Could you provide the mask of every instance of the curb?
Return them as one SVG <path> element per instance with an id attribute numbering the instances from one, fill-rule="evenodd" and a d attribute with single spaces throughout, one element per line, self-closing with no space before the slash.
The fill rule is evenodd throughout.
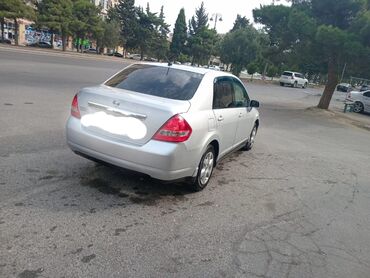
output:
<path id="1" fill-rule="evenodd" d="M 370 131 L 370 124 L 362 122 L 362 121 L 354 119 L 345 115 L 346 114 L 337 111 L 331 110 L 326 110 L 320 109 L 316 107 L 309 107 L 304 110 L 322 114 L 323 114 L 332 118 L 338 118 L 342 120 L 347 124 L 349 124 L 365 130 Z"/>

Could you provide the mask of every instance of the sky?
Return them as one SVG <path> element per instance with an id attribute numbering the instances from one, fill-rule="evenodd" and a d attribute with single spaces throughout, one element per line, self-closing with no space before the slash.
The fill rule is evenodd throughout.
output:
<path id="1" fill-rule="evenodd" d="M 208 13 L 210 18 L 212 14 L 217 13 L 221 14 L 223 21 L 217 21 L 217 31 L 220 33 L 226 33 L 231 29 L 238 13 L 249 18 L 252 23 L 253 21 L 252 9 L 259 7 L 261 5 L 267 5 L 272 3 L 272 0 L 228 0 L 224 1 L 218 0 L 203 0 L 206 10 Z M 184 7 L 187 22 L 194 14 L 195 9 L 201 5 L 202 0 L 135 0 L 135 5 L 146 7 L 147 2 L 149 2 L 151 11 L 160 13 L 159 12 L 162 5 L 164 6 L 164 11 L 166 18 L 166 22 L 171 25 L 170 31 L 173 32 L 173 28 L 180 9 Z M 214 21 L 209 23 L 211 28 L 214 26 Z M 286 4 L 285 0 L 282 0 L 278 3 Z"/>

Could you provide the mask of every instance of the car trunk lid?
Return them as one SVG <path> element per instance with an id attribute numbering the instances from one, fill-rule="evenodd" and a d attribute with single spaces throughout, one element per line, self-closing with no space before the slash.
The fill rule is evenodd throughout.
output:
<path id="1" fill-rule="evenodd" d="M 131 91 L 101 85 L 97 87 L 85 88 L 79 94 L 79 105 L 81 113 L 81 123 L 84 129 L 98 136 L 119 142 L 123 142 L 138 145 L 143 145 L 148 142 L 161 127 L 174 115 L 187 112 L 190 107 L 190 101 L 176 100 L 154 96 L 138 93 Z"/>

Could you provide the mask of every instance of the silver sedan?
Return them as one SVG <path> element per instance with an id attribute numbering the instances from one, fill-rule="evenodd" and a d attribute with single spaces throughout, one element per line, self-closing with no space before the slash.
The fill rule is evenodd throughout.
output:
<path id="1" fill-rule="evenodd" d="M 247 91 L 241 81 L 231 74 L 208 69 L 177 65 L 145 63 L 147 64 L 134 64 L 121 71 L 99 86 L 86 88 L 79 91 L 73 99 L 70 117 L 67 124 L 67 143 L 75 153 L 94 160 L 107 162 L 118 166 L 147 174 L 154 178 L 167 181 L 188 178 L 196 191 L 204 189 L 208 184 L 215 165 L 223 157 L 234 150 L 242 148 L 249 150 L 253 146 L 259 125 L 258 101 L 250 100 Z"/>

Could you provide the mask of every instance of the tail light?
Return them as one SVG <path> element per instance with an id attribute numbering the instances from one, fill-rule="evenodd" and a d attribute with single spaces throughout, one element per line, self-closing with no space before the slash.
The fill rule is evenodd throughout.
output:
<path id="1" fill-rule="evenodd" d="M 191 135 L 192 131 L 192 129 L 188 123 L 184 118 L 179 115 L 175 115 L 166 122 L 157 132 L 153 137 L 154 140 L 170 142 L 177 142 L 175 143 L 187 141 Z"/>
<path id="2" fill-rule="evenodd" d="M 76 94 L 73 99 L 71 109 L 71 115 L 76 118 L 80 119 L 81 118 L 80 111 L 78 105 L 78 98 L 77 94 Z"/>

